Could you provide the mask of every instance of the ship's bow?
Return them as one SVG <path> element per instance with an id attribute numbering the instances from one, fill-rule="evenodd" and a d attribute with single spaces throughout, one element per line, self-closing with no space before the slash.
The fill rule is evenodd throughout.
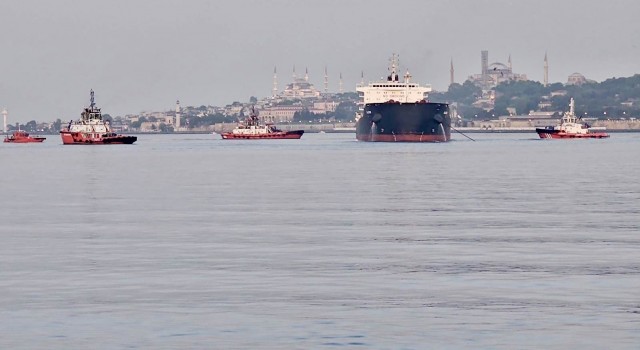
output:
<path id="1" fill-rule="evenodd" d="M 448 142 L 451 138 L 451 121 L 448 104 L 423 102 L 411 103 L 399 103 L 387 102 L 366 104 L 363 115 L 356 124 L 356 137 L 359 141 L 398 142 Z"/>

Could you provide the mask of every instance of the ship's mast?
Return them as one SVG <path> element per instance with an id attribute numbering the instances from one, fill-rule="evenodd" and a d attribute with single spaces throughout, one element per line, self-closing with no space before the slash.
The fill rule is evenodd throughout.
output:
<path id="1" fill-rule="evenodd" d="M 389 81 L 397 82 L 398 80 L 397 70 L 398 64 L 398 57 L 396 53 L 392 54 L 390 69 L 391 72 L 388 78 L 388 82 Z"/>
<path id="2" fill-rule="evenodd" d="M 404 76 L 405 94 L 404 93 L 405 98 L 405 102 L 408 102 L 408 98 L 410 87 L 409 82 L 410 84 L 411 76 L 408 70 L 407 70 Z"/>
<path id="3" fill-rule="evenodd" d="M 571 98 L 570 101 L 570 113 L 571 115 L 575 115 L 575 103 L 573 98 Z"/>
<path id="4" fill-rule="evenodd" d="M 102 120 L 100 109 L 96 107 L 95 100 L 94 92 L 91 88 L 90 93 L 90 105 L 87 109 L 86 107 L 81 115 L 82 122 L 83 121 L 84 122 L 95 119 L 100 120 Z"/>

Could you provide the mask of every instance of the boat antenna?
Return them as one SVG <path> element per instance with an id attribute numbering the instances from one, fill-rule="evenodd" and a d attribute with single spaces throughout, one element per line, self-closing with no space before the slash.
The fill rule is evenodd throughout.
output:
<path id="1" fill-rule="evenodd" d="M 575 103 L 573 98 L 571 98 L 570 101 L 570 114 L 575 115 Z"/>
<path id="2" fill-rule="evenodd" d="M 90 93 L 90 106 L 92 109 L 95 105 L 94 96 L 94 92 L 91 88 Z"/>

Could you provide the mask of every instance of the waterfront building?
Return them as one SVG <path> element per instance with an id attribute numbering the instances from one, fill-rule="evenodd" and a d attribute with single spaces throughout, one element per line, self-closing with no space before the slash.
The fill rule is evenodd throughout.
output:
<path id="1" fill-rule="evenodd" d="M 259 111 L 259 117 L 266 122 L 270 122 L 274 123 L 281 122 L 289 122 L 293 121 L 294 113 L 303 111 L 305 107 L 301 105 L 280 105 L 278 106 L 271 106 Z"/>
<path id="2" fill-rule="evenodd" d="M 317 114 L 322 114 L 330 112 L 335 112 L 337 107 L 339 104 L 339 102 L 330 100 L 326 100 L 324 101 L 317 101 L 313 103 L 313 107 L 310 111 Z"/>

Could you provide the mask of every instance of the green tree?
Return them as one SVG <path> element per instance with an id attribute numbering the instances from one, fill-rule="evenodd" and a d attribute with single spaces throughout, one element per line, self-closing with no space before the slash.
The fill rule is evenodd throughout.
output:
<path id="1" fill-rule="evenodd" d="M 355 119 L 355 114 L 357 110 L 357 106 L 355 102 L 348 101 L 346 102 L 341 102 L 336 108 L 335 112 L 333 113 L 333 117 L 338 121 L 349 121 Z"/>
<path id="2" fill-rule="evenodd" d="M 60 118 L 58 118 L 52 123 L 50 128 L 50 132 L 56 132 L 62 129 L 62 122 Z"/>
<path id="3" fill-rule="evenodd" d="M 159 131 L 163 133 L 169 133 L 174 131 L 174 128 L 171 126 L 164 123 L 160 123 L 158 126 Z"/>
<path id="4" fill-rule="evenodd" d="M 30 132 L 36 132 L 37 130 L 37 124 L 35 120 L 31 120 L 24 125 L 24 130 Z"/>
<path id="5" fill-rule="evenodd" d="M 305 122 L 312 121 L 318 119 L 318 117 L 316 114 L 312 113 L 307 109 L 306 108 L 301 111 L 295 112 L 293 117 L 293 121 L 296 122 L 301 122 L 299 121 Z"/>
<path id="6" fill-rule="evenodd" d="M 141 117 L 137 120 L 139 121 L 132 122 L 130 123 L 130 127 L 135 128 L 140 128 L 142 123 L 148 121 L 146 117 Z"/>
<path id="7" fill-rule="evenodd" d="M 538 105 L 544 95 L 548 94 L 548 90 L 541 83 L 533 81 L 509 81 L 499 84 L 496 88 L 496 97 L 494 109 L 494 114 L 501 115 L 507 114 L 507 108 L 515 108 L 517 114 L 527 114 L 532 110 L 537 110 Z"/>

